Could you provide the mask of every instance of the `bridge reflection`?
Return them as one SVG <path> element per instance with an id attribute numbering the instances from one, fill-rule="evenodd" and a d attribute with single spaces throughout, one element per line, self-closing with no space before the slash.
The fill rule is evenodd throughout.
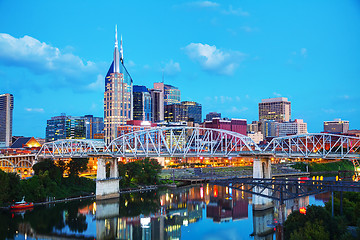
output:
<path id="1" fill-rule="evenodd" d="M 30 212 L 21 215 L 7 216 L 0 216 L 4 221 L 4 228 L 13 229 L 13 234 L 19 231 L 22 235 L 35 238 L 73 239 L 194 239 L 191 233 L 204 236 L 210 232 L 217 238 L 221 239 L 226 233 L 229 237 L 242 238 L 252 236 L 258 240 L 274 239 L 275 229 L 282 229 L 277 227 L 279 222 L 284 220 L 292 211 L 305 207 L 309 204 L 309 197 L 285 201 L 282 206 L 276 202 L 266 209 L 260 211 L 256 210 L 255 196 L 249 193 L 220 186 L 205 184 L 194 187 L 162 191 L 141 193 L 123 194 L 118 199 L 97 201 L 93 200 L 60 204 L 50 207 L 39 207 Z M 226 231 L 221 233 L 221 227 L 232 226 L 236 228 L 236 232 Z M 12 238 L 10 233 L 7 237 Z"/>

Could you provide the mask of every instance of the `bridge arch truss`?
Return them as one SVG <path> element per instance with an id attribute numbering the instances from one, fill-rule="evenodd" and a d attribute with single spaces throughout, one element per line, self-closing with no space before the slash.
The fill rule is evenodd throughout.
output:
<path id="1" fill-rule="evenodd" d="M 102 141 L 93 140 L 85 139 L 64 139 L 62 140 L 58 140 L 50 142 L 44 144 L 36 155 L 36 159 L 41 158 L 61 158 L 86 157 L 90 154 L 98 154 L 104 151 L 105 147 L 105 143 Z"/>
<path id="2" fill-rule="evenodd" d="M 264 148 L 263 152 L 269 152 L 278 157 L 299 158 L 320 158 L 335 159 L 360 158 L 360 138 L 356 137 L 332 134 L 324 133 L 310 133 L 312 134 L 296 135 L 275 138 Z"/>
<path id="3" fill-rule="evenodd" d="M 219 157 L 229 157 L 243 155 L 253 155 L 262 151 L 251 138 L 238 133 L 225 130 L 208 128 L 186 127 L 182 126 L 180 127 L 171 127 L 153 128 L 125 134 L 114 140 L 110 143 L 106 150 L 114 156 L 121 157 L 196 157 L 200 156 Z"/>

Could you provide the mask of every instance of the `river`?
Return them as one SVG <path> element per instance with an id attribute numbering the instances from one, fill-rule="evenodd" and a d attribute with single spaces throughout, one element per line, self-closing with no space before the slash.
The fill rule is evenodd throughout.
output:
<path id="1" fill-rule="evenodd" d="M 120 198 L 101 202 L 97 202 L 93 199 L 72 201 L 45 206 L 36 206 L 33 210 L 19 213 L 3 212 L 0 216 L 0 239 L 151 239 L 155 240 L 176 239 L 214 240 L 253 239 L 265 240 L 276 239 L 276 231 L 275 227 L 279 221 L 279 204 L 266 199 L 267 207 L 260 211 L 253 211 L 257 206 L 253 202 L 259 202 L 259 197 L 244 192 L 223 187 L 205 184 L 182 188 L 161 190 L 142 193 L 123 194 Z M 329 193 L 291 200 L 285 202 L 285 218 L 293 211 L 311 204 L 322 205 L 331 198 Z"/>

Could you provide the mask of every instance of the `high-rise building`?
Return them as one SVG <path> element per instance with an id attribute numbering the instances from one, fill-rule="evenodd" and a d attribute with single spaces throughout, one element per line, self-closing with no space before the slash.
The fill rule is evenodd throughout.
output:
<path id="1" fill-rule="evenodd" d="M 206 114 L 206 121 L 212 121 L 213 118 L 217 118 L 221 119 L 221 113 L 213 112 L 209 112 L 211 113 Z"/>
<path id="2" fill-rule="evenodd" d="M 303 119 L 296 119 L 293 121 L 279 123 L 279 134 L 280 138 L 282 136 L 294 135 L 307 134 L 307 123 L 305 123 L 304 124 Z"/>
<path id="3" fill-rule="evenodd" d="M 279 135 L 279 123 L 274 120 L 266 120 L 264 119 L 259 122 L 259 129 L 265 138 L 270 137 L 278 137 Z"/>
<path id="4" fill-rule="evenodd" d="M 187 121 L 196 123 L 200 124 L 202 121 L 202 108 L 201 104 L 197 103 L 198 102 L 188 101 L 185 101 L 181 102 L 181 104 L 187 107 L 188 119 Z"/>
<path id="5" fill-rule="evenodd" d="M 114 52 L 113 61 L 111 65 L 105 78 L 104 108 L 104 133 L 105 141 L 108 145 L 117 135 L 117 126 L 126 124 L 127 120 L 133 120 L 133 106 L 132 108 L 133 100 L 133 81 L 130 75 L 124 66 L 123 57 L 122 39 L 121 37 L 120 54 L 118 49 L 117 30 L 116 27 L 115 38 L 115 47 Z"/>
<path id="6" fill-rule="evenodd" d="M 324 132 L 335 133 L 347 133 L 349 130 L 349 121 L 345 121 L 340 119 L 335 119 L 332 121 L 324 121 Z"/>
<path id="7" fill-rule="evenodd" d="M 57 116 L 53 117 L 49 120 L 47 120 L 46 135 L 46 142 L 59 140 L 60 139 L 85 139 L 86 137 L 86 133 L 85 118 L 83 117 L 79 117 L 67 116 L 64 114 L 60 115 L 62 116 Z"/>
<path id="8" fill-rule="evenodd" d="M 136 120 L 147 121 L 151 121 L 152 119 L 151 95 L 147 88 L 144 86 L 133 85 L 133 119 Z"/>
<path id="9" fill-rule="evenodd" d="M 169 105 L 166 105 L 164 108 L 164 117 L 166 122 L 184 122 L 188 121 L 188 108 L 186 105 L 178 104 L 173 104 Z"/>
<path id="10" fill-rule="evenodd" d="M 262 119 L 269 120 L 274 120 L 277 122 L 286 122 L 290 121 L 291 117 L 291 103 L 287 98 L 281 97 L 276 98 L 262 99 L 262 101 L 259 105 L 259 121 L 264 120 Z"/>
<path id="11" fill-rule="evenodd" d="M 179 89 L 178 88 L 171 85 L 165 84 L 161 82 L 159 83 L 154 83 L 154 89 L 156 89 L 161 90 L 164 94 L 164 105 L 179 104 L 181 101 L 181 94 Z"/>
<path id="12" fill-rule="evenodd" d="M 1 94 L 0 97 L 0 147 L 8 147 L 11 145 L 12 133 L 13 112 L 14 104 L 14 99 L 12 94 Z"/>
<path id="13" fill-rule="evenodd" d="M 96 135 L 103 133 L 104 129 L 104 122 L 102 117 L 95 117 L 92 115 L 85 115 L 84 117 L 85 121 L 86 135 L 86 139 L 94 139 Z"/>
<path id="14" fill-rule="evenodd" d="M 151 95 L 152 111 L 152 122 L 156 123 L 165 121 L 164 120 L 164 92 L 158 89 L 151 89 L 150 91 Z"/>

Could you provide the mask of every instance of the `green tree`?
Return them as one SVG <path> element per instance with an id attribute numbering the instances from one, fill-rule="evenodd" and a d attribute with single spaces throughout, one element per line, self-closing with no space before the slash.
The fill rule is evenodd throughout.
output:
<path id="1" fill-rule="evenodd" d="M 309 222 L 306 222 L 304 227 L 299 229 L 300 230 L 296 230 L 290 234 L 290 240 L 326 240 L 330 239 L 329 234 L 330 233 L 325 230 L 323 222 L 319 221 L 316 221 L 312 223 L 308 221 Z"/>
<path id="2" fill-rule="evenodd" d="M 67 165 L 69 173 L 69 177 L 74 177 L 78 178 L 80 172 L 83 172 L 87 170 L 88 158 L 74 158 L 69 161 Z"/>

